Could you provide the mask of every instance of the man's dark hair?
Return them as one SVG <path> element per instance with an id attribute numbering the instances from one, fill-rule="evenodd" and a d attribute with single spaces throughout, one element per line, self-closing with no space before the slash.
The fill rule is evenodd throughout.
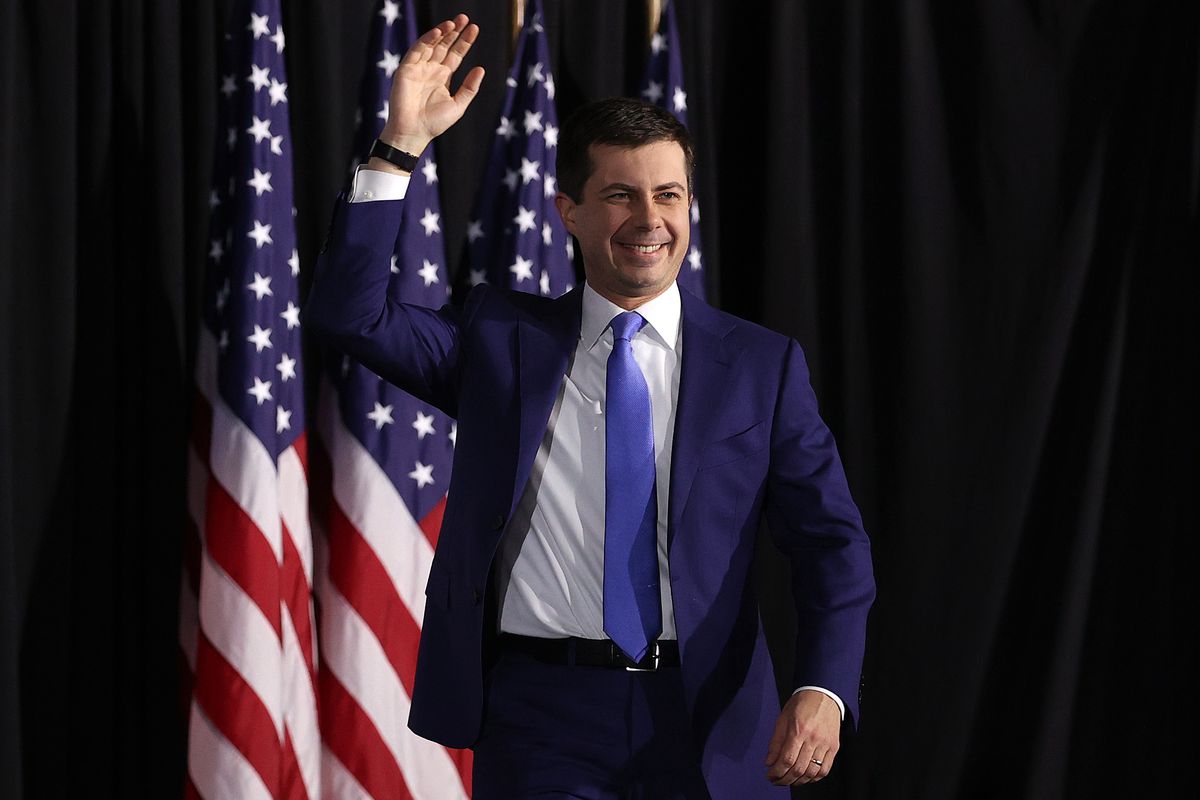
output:
<path id="1" fill-rule="evenodd" d="M 683 150 L 689 195 L 692 191 L 692 176 L 694 165 L 694 150 L 687 128 L 668 112 L 656 106 L 637 99 L 614 97 L 592 102 L 574 111 L 563 123 L 559 136 L 556 171 L 560 190 L 577 202 L 581 202 L 583 187 L 593 170 L 588 148 L 594 144 L 633 148 L 663 141 L 674 141 Z"/>

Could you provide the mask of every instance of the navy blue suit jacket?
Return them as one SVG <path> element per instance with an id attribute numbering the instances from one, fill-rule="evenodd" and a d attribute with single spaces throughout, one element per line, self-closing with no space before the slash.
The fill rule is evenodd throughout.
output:
<path id="1" fill-rule="evenodd" d="M 795 341 L 715 309 L 681 290 L 683 350 L 668 509 L 670 575 L 685 689 L 703 772 L 714 797 L 777 796 L 763 778 L 763 761 L 780 707 L 771 663 L 763 637 L 751 574 L 756 536 L 764 515 L 777 545 L 790 562 L 798 625 L 793 686 L 817 685 L 836 692 L 856 719 L 867 614 L 875 593 L 869 546 L 830 431 L 820 419 L 801 348 Z M 496 624 L 484 614 L 489 577 L 503 530 L 524 489 L 560 384 L 580 335 L 581 290 L 553 299 L 479 286 L 470 293 L 463 308 L 434 310 L 390 302 L 386 290 L 402 201 L 347 204 L 340 200 L 305 312 L 305 323 L 389 381 L 457 418 L 458 434 L 449 496 L 429 583 L 409 726 L 420 735 L 456 747 L 470 747 L 479 734 L 483 701 L 483 643 Z"/>

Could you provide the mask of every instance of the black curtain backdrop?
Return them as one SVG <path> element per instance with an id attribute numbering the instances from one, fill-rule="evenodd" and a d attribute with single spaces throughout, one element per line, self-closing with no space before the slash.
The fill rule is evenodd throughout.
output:
<path id="1" fill-rule="evenodd" d="M 1199 447 L 1193 386 L 1200 368 L 1200 7 L 1192 0 L 1136 4 L 1119 0 L 820 2 L 678 0 L 712 297 L 721 307 L 799 338 L 873 539 L 880 598 L 872 616 L 861 729 L 848 739 L 831 779 L 797 796 L 851 798 L 1172 798 L 1194 794 L 1197 565 L 1191 554 Z M 229 0 L 109 0 L 64 4 L 0 2 L 0 771 L 0 798 L 177 797 L 184 769 L 176 632 L 192 360 L 204 256 L 218 51 Z M 307 280 L 348 160 L 372 0 L 313 0 L 285 4 L 302 278 Z M 545 0 L 561 115 L 590 98 L 632 91 L 643 67 L 646 12 L 638 0 Z M 507 1 L 417 2 L 423 25 L 465 9 L 484 29 L 470 61 L 488 67 L 484 90 L 465 120 L 438 143 L 445 226 L 455 264 L 509 64 Z M 784 575 L 766 544 L 760 563 L 764 616 L 780 663 L 789 662 Z"/>

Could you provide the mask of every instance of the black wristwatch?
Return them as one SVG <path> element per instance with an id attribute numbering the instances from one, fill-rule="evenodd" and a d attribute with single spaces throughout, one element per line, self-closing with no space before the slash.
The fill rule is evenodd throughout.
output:
<path id="1" fill-rule="evenodd" d="M 379 157 L 400 169 L 410 173 L 414 172 L 420 157 L 391 146 L 381 140 L 377 139 L 371 148 L 370 157 Z"/>

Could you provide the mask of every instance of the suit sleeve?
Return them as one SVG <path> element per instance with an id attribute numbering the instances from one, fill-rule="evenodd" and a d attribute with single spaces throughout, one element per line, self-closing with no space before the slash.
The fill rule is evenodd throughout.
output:
<path id="1" fill-rule="evenodd" d="M 448 305 L 439 310 L 396 302 L 388 297 L 391 257 L 400 222 L 403 200 L 351 203 L 339 196 L 325 246 L 317 262 L 314 279 L 304 311 L 304 323 L 326 341 L 398 387 L 456 417 L 457 390 L 460 361 L 460 324 L 469 311 L 461 313 Z M 468 310 L 476 304 L 481 294 L 476 291 L 468 301 Z"/>
<path id="2" fill-rule="evenodd" d="M 864 654 L 867 615 L 876 593 L 869 542 L 858 510 L 852 498 L 832 434 L 820 418 L 803 353 L 796 341 L 790 341 L 785 355 L 771 446 L 771 468 L 764 507 L 773 539 L 790 560 L 792 571 L 792 590 L 798 618 L 794 686 L 820 686 L 836 693 L 844 702 L 853 722 L 858 719 L 858 692 Z"/>

